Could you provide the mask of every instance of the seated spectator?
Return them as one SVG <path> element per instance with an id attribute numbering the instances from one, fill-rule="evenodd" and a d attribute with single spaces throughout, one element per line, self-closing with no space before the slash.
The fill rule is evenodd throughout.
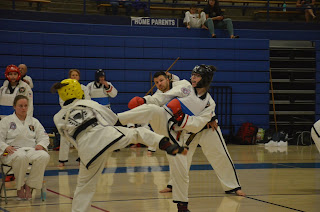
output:
<path id="1" fill-rule="evenodd" d="M 33 93 L 29 85 L 20 79 L 21 79 L 21 73 L 18 67 L 14 65 L 10 65 L 6 67 L 5 76 L 6 80 L 4 81 L 3 85 L 0 89 L 0 116 L 1 118 L 8 115 L 11 115 L 14 111 L 12 107 L 14 100 L 14 98 L 18 95 L 23 95 L 29 98 L 28 116 L 33 116 Z"/>
<path id="2" fill-rule="evenodd" d="M 112 11 L 113 15 L 118 15 L 118 9 L 120 5 L 123 5 L 124 6 L 126 10 L 126 14 L 127 16 L 131 16 L 132 7 L 132 3 L 130 1 L 122 0 L 111 0 L 110 3 L 112 7 Z"/>
<path id="3" fill-rule="evenodd" d="M 206 14 L 207 21 L 206 19 L 205 25 L 209 30 L 212 37 L 212 38 L 216 38 L 216 35 L 214 31 L 215 28 L 222 29 L 227 29 L 231 38 L 233 39 L 235 38 L 239 38 L 239 36 L 234 35 L 234 31 L 232 21 L 230 18 L 224 18 L 223 14 L 219 5 L 219 1 L 217 0 L 209 0 L 207 5 L 205 6 L 204 11 Z"/>
<path id="4" fill-rule="evenodd" d="M 16 179 L 16 183 L 18 200 L 29 200 L 32 198 L 31 189 L 41 189 L 42 187 L 45 169 L 49 161 L 50 157 L 47 152 L 47 148 L 49 144 L 49 138 L 40 122 L 36 119 L 27 115 L 28 107 L 29 106 L 27 96 L 19 95 L 14 98 L 13 105 L 14 113 L 4 118 L 0 122 L 0 158 L 2 163 L 7 165 L 12 166 L 12 170 Z M 29 176 L 25 179 L 29 163 L 32 165 Z"/>
<path id="5" fill-rule="evenodd" d="M 21 73 L 21 80 L 22 80 L 27 83 L 30 87 L 32 89 L 34 87 L 32 79 L 30 76 L 26 75 L 27 73 L 27 66 L 24 64 L 20 64 L 18 67 Z"/>
<path id="6" fill-rule="evenodd" d="M 304 10 L 305 12 L 305 16 L 306 22 L 310 22 L 310 20 L 311 16 L 314 20 L 316 17 L 313 11 L 313 8 L 315 4 L 315 0 L 297 0 L 296 6 L 299 7 L 306 9 Z"/>
<path id="7" fill-rule="evenodd" d="M 200 8 L 196 8 L 198 7 L 194 4 L 190 6 L 190 10 L 185 13 L 184 23 L 188 29 L 193 28 L 203 28 L 207 29 L 207 28 L 204 24 L 206 20 L 206 14 L 203 12 L 202 12 Z"/>

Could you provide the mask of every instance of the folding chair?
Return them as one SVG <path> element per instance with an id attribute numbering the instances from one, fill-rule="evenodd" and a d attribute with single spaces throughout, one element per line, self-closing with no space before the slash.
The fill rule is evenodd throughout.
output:
<path id="1" fill-rule="evenodd" d="M 4 164 L 1 164 L 1 179 L 2 177 L 0 192 L 0 196 L 1 198 L 5 198 L 5 203 L 7 204 L 8 201 L 7 200 L 8 196 L 7 198 L 7 190 L 16 190 L 15 188 L 13 189 L 7 189 L 5 185 L 6 182 L 5 181 L 6 177 L 10 174 L 10 172 L 12 169 L 12 167 L 8 165 Z M 8 169 L 6 172 L 4 167 L 8 167 Z M 4 192 L 4 197 L 3 195 Z"/>
<path id="2" fill-rule="evenodd" d="M 12 174 L 12 166 L 7 165 L 5 164 L 1 164 L 1 178 L 2 178 L 0 190 L 0 196 L 1 198 L 5 198 L 5 203 L 7 204 L 8 202 L 7 197 L 8 199 L 7 192 L 7 191 L 14 190 L 16 190 L 16 188 L 9 188 L 11 189 L 6 188 L 5 183 L 6 183 L 5 180 L 8 175 Z M 32 164 L 29 164 L 29 169 L 28 167 L 27 175 L 28 175 L 31 169 Z M 8 167 L 8 169 L 6 172 L 4 167 Z M 33 189 L 31 189 L 31 193 L 33 193 Z M 41 191 L 41 199 L 43 195 Z M 12 197 L 16 197 L 16 195 L 14 196 L 9 196 Z M 4 193 L 4 197 L 3 195 Z"/>

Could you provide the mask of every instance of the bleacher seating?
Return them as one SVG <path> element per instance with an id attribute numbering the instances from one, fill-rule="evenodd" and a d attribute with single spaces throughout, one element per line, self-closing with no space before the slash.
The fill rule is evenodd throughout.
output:
<path id="1" fill-rule="evenodd" d="M 42 32 L 53 33 L 57 32 L 69 34 L 100 35 L 132 36 L 163 37 L 181 37 L 208 38 L 209 34 L 208 31 L 201 29 L 188 29 L 180 27 L 179 28 L 167 27 L 156 27 L 134 26 L 107 25 L 101 24 L 68 23 L 62 22 L 56 23 L 58 22 L 39 21 L 4 19 L 0 19 L 0 30 L 22 31 L 35 32 Z M 256 39 L 285 40 L 320 40 L 320 35 L 319 30 L 308 30 L 307 32 L 304 30 L 275 30 L 265 29 L 239 29 L 235 28 L 235 31 L 241 38 Z M 227 38 L 228 34 L 226 30 L 216 30 L 216 33 L 219 38 Z"/>

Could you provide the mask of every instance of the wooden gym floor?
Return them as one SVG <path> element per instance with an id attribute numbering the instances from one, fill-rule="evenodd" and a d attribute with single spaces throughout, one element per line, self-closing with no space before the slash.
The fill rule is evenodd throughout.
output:
<path id="1" fill-rule="evenodd" d="M 320 155 L 315 146 L 295 146 L 266 148 L 262 145 L 249 146 L 227 145 L 233 159 L 243 190 L 248 197 L 239 197 L 232 194 L 225 194 L 214 171 L 208 163 L 199 147 L 194 156 L 193 165 L 190 172 L 189 203 L 189 209 L 193 212 L 282 212 L 302 211 L 315 212 L 320 211 Z M 127 148 L 112 154 L 100 179 L 92 204 L 91 211 L 96 212 L 102 211 L 119 212 L 177 212 L 176 205 L 171 200 L 171 193 L 161 195 L 158 191 L 166 186 L 169 174 L 168 169 L 168 163 L 164 153 L 159 151 L 149 158 L 146 154 L 146 148 Z M 33 192 L 33 201 L 17 201 L 14 197 L 8 198 L 8 204 L 5 204 L 4 199 L 0 202 L 0 211 L 43 212 L 71 211 L 71 202 L 77 179 L 78 167 L 76 160 L 77 155 L 76 150 L 72 149 L 70 153 L 70 162 L 62 169 L 57 168 L 58 160 L 58 152 L 50 152 L 51 158 L 45 176 L 48 191 L 46 201 L 41 201 L 39 191 Z M 14 187 L 14 182 L 8 182 L 6 187 Z M 9 195 L 14 195 L 16 191 L 9 191 Z"/>

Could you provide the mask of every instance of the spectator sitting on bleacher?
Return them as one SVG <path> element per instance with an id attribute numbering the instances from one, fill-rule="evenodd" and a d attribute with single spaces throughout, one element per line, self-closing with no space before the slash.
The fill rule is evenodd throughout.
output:
<path id="1" fill-rule="evenodd" d="M 131 16 L 132 4 L 132 2 L 124 0 L 111 0 L 110 3 L 112 7 L 112 11 L 113 15 L 117 15 L 118 13 L 118 9 L 120 5 L 123 5 L 124 6 L 126 10 L 126 14 L 127 16 Z"/>
<path id="2" fill-rule="evenodd" d="M 207 5 L 205 6 L 204 11 L 206 13 L 206 17 L 207 19 L 205 23 L 205 26 L 208 27 L 209 30 L 211 34 L 212 38 L 216 38 L 216 34 L 214 32 L 214 28 L 223 29 L 227 29 L 229 33 L 230 37 L 230 38 L 234 39 L 235 38 L 239 38 L 239 36 L 235 36 L 234 33 L 232 21 L 230 18 L 224 18 L 223 14 L 219 5 L 219 1 L 217 0 L 209 0 Z"/>
<path id="3" fill-rule="evenodd" d="M 204 24 L 206 20 L 206 14 L 199 8 L 194 4 L 190 6 L 190 10 L 185 13 L 184 23 L 188 29 L 193 28 L 203 28 L 207 29 L 207 28 Z"/>
<path id="4" fill-rule="evenodd" d="M 315 4 L 315 0 L 297 0 L 296 6 L 299 7 L 305 8 L 305 16 L 306 22 L 309 22 L 310 21 L 310 17 L 312 17 L 314 20 L 316 17 L 313 11 L 313 7 Z"/>
<path id="5" fill-rule="evenodd" d="M 30 76 L 26 75 L 27 73 L 27 66 L 24 64 L 20 64 L 18 67 L 21 73 L 21 80 L 22 80 L 27 83 L 30 87 L 32 89 L 34 87 L 32 79 Z"/>

